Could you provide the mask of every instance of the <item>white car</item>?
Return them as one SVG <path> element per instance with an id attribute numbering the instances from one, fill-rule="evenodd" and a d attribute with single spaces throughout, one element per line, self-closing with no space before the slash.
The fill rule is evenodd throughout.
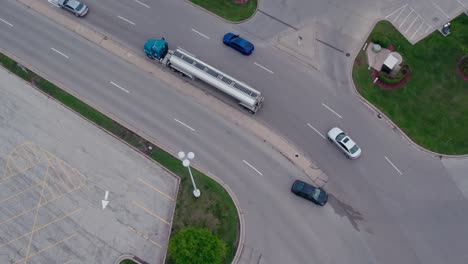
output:
<path id="1" fill-rule="evenodd" d="M 58 0 L 58 5 L 62 8 L 66 9 L 74 14 L 75 14 L 75 16 L 81 17 L 85 16 L 88 12 L 88 6 L 82 3 L 77 0 Z"/>
<path id="2" fill-rule="evenodd" d="M 345 133 L 339 128 L 337 127 L 333 127 L 327 134 L 329 140 L 333 142 L 344 152 L 347 157 L 351 159 L 355 159 L 359 157 L 361 154 L 361 150 L 357 144 Z"/>

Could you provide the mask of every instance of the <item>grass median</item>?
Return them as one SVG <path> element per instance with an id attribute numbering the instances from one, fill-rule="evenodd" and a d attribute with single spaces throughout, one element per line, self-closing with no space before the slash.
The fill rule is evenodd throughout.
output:
<path id="1" fill-rule="evenodd" d="M 235 0 L 191 0 L 191 2 L 229 21 L 235 22 L 239 22 L 247 19 L 251 17 L 255 12 L 257 8 L 257 0 L 249 0 L 245 3 L 236 3 Z"/>
<path id="2" fill-rule="evenodd" d="M 62 103 L 82 116 L 138 149 L 172 172 L 180 177 L 179 191 L 177 196 L 176 207 L 172 224 L 171 236 L 182 228 L 190 226 L 206 228 L 221 239 L 227 245 L 227 254 L 223 263 L 227 264 L 232 262 L 237 246 L 237 236 L 239 225 L 236 208 L 233 201 L 223 187 L 209 177 L 195 169 L 191 169 L 198 188 L 202 191 L 202 195 L 197 199 L 193 197 L 191 180 L 187 168 L 183 167 L 182 162 L 167 152 L 153 145 L 146 140 L 80 100 L 8 57 L 0 52 L 0 64 L 10 71 Z M 130 260 L 124 260 L 128 263 L 134 263 Z"/>
<path id="3" fill-rule="evenodd" d="M 451 22 L 451 34 L 445 38 L 437 31 L 415 45 L 411 45 L 388 21 L 382 21 L 377 24 L 367 40 L 379 43 L 384 47 L 392 44 L 395 51 L 402 55 L 404 63 L 408 64 L 412 73 L 408 81 L 403 87 L 392 90 L 383 89 L 374 84 L 369 70 L 365 53 L 361 50 L 356 59 L 353 69 L 353 79 L 358 92 L 371 103 L 383 112 L 415 142 L 428 150 L 444 154 L 468 154 L 468 142 L 465 137 L 468 132 L 468 82 L 462 79 L 457 72 L 457 63 L 463 55 L 468 53 L 468 16 L 462 15 Z"/>

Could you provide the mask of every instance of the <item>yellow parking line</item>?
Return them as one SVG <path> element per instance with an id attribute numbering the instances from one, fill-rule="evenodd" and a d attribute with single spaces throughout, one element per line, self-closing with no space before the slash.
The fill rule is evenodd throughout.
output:
<path id="1" fill-rule="evenodd" d="M 5 243 L 0 245 L 0 249 L 1 248 L 18 240 L 32 233 L 34 233 L 44 228 L 65 218 L 70 216 L 75 213 L 82 209 L 80 208 L 78 208 L 73 211 L 63 216 L 48 223 L 37 228 L 30 232 L 24 234 L 16 238 Z"/>
<path id="2" fill-rule="evenodd" d="M 23 193 L 28 191 L 40 185 L 40 183 L 37 184 L 32 186 L 22 191 L 8 197 L 3 199 L 4 200 L 0 200 L 0 204 L 13 198 L 22 194 Z"/>
<path id="3" fill-rule="evenodd" d="M 170 223 L 159 216 L 150 210 L 141 205 L 134 201 L 134 204 L 141 208 L 149 214 L 153 216 L 163 222 L 169 225 L 170 225 Z"/>
<path id="4" fill-rule="evenodd" d="M 152 189 L 158 192 L 168 198 L 169 200 L 174 201 L 174 199 L 167 194 L 161 191 L 146 181 L 140 178 L 139 177 L 139 181 L 143 182 L 146 185 Z"/>
<path id="5" fill-rule="evenodd" d="M 66 176 L 73 187 L 74 189 L 76 186 L 72 178 L 74 178 L 69 175 L 69 174 L 65 169 L 63 165 L 62 166 L 63 162 L 58 162 L 58 165 L 65 176 Z"/>
<path id="6" fill-rule="evenodd" d="M 150 239 L 147 234 L 144 234 L 140 232 L 129 226 L 128 225 L 128 229 L 133 232 L 137 234 L 139 236 L 149 241 L 155 245 L 160 248 L 162 248 L 162 246 L 158 243 Z"/>
<path id="7" fill-rule="evenodd" d="M 7 219 L 2 222 L 0 222 L 0 225 L 2 225 L 11 221 L 35 209 L 35 207 L 34 207 L 27 210 L 26 210 L 21 213 Z M 55 197 L 47 202 L 47 203 L 42 205 L 41 207 L 49 203 L 54 201 L 67 194 L 68 193 L 63 193 Z M 2 209 L 7 209 L 6 207 Z M 76 190 L 78 190 L 77 188 Z"/>
<path id="8" fill-rule="evenodd" d="M 27 262 L 28 259 L 38 254 L 39 254 L 44 251 L 56 246 L 57 245 L 64 242 L 69 239 L 77 235 L 77 233 L 74 233 L 66 238 L 59 241 L 41 250 L 34 253 L 35 254 L 30 255 L 26 258 L 23 258 L 13 263 L 15 264 L 19 263 L 23 261 Z"/>

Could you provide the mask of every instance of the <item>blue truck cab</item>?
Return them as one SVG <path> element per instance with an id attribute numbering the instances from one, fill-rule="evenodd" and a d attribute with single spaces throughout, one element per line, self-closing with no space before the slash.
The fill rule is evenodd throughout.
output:
<path id="1" fill-rule="evenodd" d="M 160 39 L 149 39 L 145 42 L 144 47 L 144 51 L 148 58 L 152 59 L 153 60 L 157 59 L 160 60 L 164 58 L 167 54 L 169 50 L 168 48 L 168 44 L 164 37 Z"/>

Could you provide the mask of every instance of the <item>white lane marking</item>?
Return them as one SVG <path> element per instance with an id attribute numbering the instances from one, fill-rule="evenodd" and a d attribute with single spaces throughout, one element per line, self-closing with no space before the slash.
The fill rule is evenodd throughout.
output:
<path id="1" fill-rule="evenodd" d="M 265 67 L 261 65 L 256 62 L 254 62 L 254 64 L 268 72 L 272 74 L 274 74 L 274 72 Z"/>
<path id="2" fill-rule="evenodd" d="M 120 86 L 115 83 L 111 81 L 110 84 L 111 84 L 117 87 L 127 93 L 129 93 L 129 91 Z"/>
<path id="3" fill-rule="evenodd" d="M 0 17 L 0 21 L 1 21 L 10 26 L 13 27 L 13 24 L 12 24 L 1 18 Z"/>
<path id="4" fill-rule="evenodd" d="M 319 132 L 318 130 L 308 123 L 307 124 L 307 125 L 320 135 L 323 139 L 326 139 L 324 135 Z"/>
<path id="5" fill-rule="evenodd" d="M 247 161 L 243 160 L 243 162 L 249 166 L 251 168 L 256 171 L 259 175 L 264 175 L 259 171 L 253 166 L 249 163 Z"/>
<path id="6" fill-rule="evenodd" d="M 191 30 L 196 33 L 208 39 L 209 39 L 211 38 L 207 36 L 196 30 L 192 28 Z"/>
<path id="7" fill-rule="evenodd" d="M 137 0 L 133 0 L 136 2 L 148 8 L 149 8 L 151 7 Z"/>
<path id="8" fill-rule="evenodd" d="M 458 3 L 464 7 L 466 6 L 459 0 L 457 0 Z"/>
<path id="9" fill-rule="evenodd" d="M 182 122 L 177 119 L 174 119 L 175 121 L 188 128 L 193 131 L 197 131 L 195 129 Z"/>
<path id="10" fill-rule="evenodd" d="M 322 103 L 323 106 L 336 115 L 340 118 L 342 118 L 342 116 L 340 115 L 328 106 L 326 104 Z"/>
<path id="11" fill-rule="evenodd" d="M 436 8 L 440 10 L 448 19 L 450 19 L 449 15 L 443 11 L 440 7 L 440 5 L 439 7 L 436 3 L 432 2 L 435 7 L 436 5 Z"/>
<path id="12" fill-rule="evenodd" d="M 397 172 L 401 175 L 402 175 L 402 172 L 388 159 L 389 158 L 385 156 L 385 158 L 390 164 L 391 165 L 392 165 Z"/>
<path id="13" fill-rule="evenodd" d="M 127 19 L 120 16 L 117 17 L 133 25 L 135 25 L 135 23 Z"/>
<path id="14" fill-rule="evenodd" d="M 55 49 L 56 48 L 52 48 L 50 49 L 61 55 L 68 59 L 69 59 L 69 57 L 63 53 Z"/>

